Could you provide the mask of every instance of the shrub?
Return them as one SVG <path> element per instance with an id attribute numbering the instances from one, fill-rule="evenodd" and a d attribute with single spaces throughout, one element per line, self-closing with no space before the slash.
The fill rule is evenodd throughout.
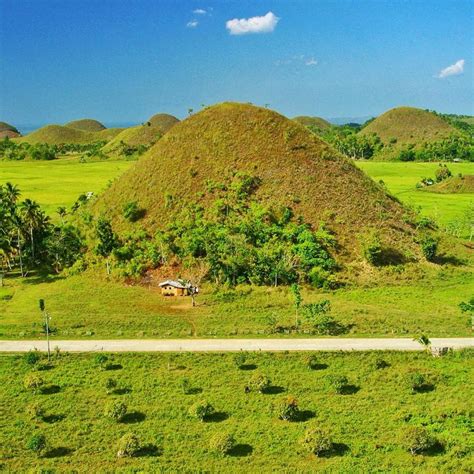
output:
<path id="1" fill-rule="evenodd" d="M 329 383 L 336 393 L 339 394 L 343 393 L 344 389 L 348 384 L 348 379 L 346 376 L 334 375 L 333 375 L 328 377 L 328 379 Z"/>
<path id="2" fill-rule="evenodd" d="M 411 392 L 416 392 L 423 388 L 423 387 L 426 383 L 426 379 L 424 375 L 418 372 L 411 372 L 407 374 L 406 373 L 405 379 L 407 386 L 413 391 Z"/>
<path id="3" fill-rule="evenodd" d="M 231 433 L 224 432 L 219 432 L 211 437 L 209 446 L 212 451 L 217 454 L 223 456 L 227 455 L 235 446 L 235 440 Z"/>
<path id="4" fill-rule="evenodd" d="M 271 383 L 270 379 L 266 376 L 264 374 L 258 373 L 254 373 L 256 374 L 253 374 L 249 381 L 249 382 L 248 386 L 250 390 L 262 393 L 270 387 Z"/>
<path id="5" fill-rule="evenodd" d="M 122 402 L 117 401 L 113 401 L 106 407 L 105 414 L 107 417 L 112 419 L 118 422 L 122 420 L 126 414 L 127 412 L 127 405 Z"/>
<path id="6" fill-rule="evenodd" d="M 318 360 L 316 356 L 314 355 L 309 355 L 305 357 L 305 363 L 308 368 L 312 370 L 314 370 L 318 368 L 320 364 L 319 365 Z"/>
<path id="7" fill-rule="evenodd" d="M 135 222 L 141 218 L 142 218 L 144 214 L 143 210 L 139 208 L 138 204 L 136 201 L 132 201 L 125 204 L 123 208 L 123 215 L 127 220 L 131 222 Z"/>
<path id="8" fill-rule="evenodd" d="M 30 419 L 35 420 L 40 420 L 44 417 L 45 413 L 44 409 L 42 407 L 39 403 L 32 403 L 26 406 L 26 413 Z"/>
<path id="9" fill-rule="evenodd" d="M 30 373 L 25 376 L 24 382 L 24 386 L 27 390 L 31 390 L 34 394 L 35 393 L 39 392 L 44 385 L 44 381 L 43 380 L 39 375 L 34 373 Z"/>
<path id="10" fill-rule="evenodd" d="M 189 414 L 193 417 L 198 419 L 199 421 L 203 421 L 214 413 L 215 411 L 214 407 L 208 402 L 204 400 L 200 400 L 193 404 L 189 409 Z"/>
<path id="11" fill-rule="evenodd" d="M 438 239 L 435 238 L 431 236 L 426 236 L 428 237 L 423 238 L 421 242 L 421 247 L 423 254 L 428 261 L 432 261 L 435 259 L 437 251 L 438 245 Z"/>
<path id="12" fill-rule="evenodd" d="M 275 412 L 279 419 L 287 421 L 294 421 L 298 418 L 299 412 L 298 405 L 298 401 L 294 396 L 288 395 L 279 400 L 275 405 Z"/>
<path id="13" fill-rule="evenodd" d="M 440 165 L 440 167 L 436 170 L 435 174 L 436 182 L 440 182 L 452 176 L 452 174 L 448 167 L 445 165 Z"/>
<path id="14" fill-rule="evenodd" d="M 241 368 L 245 363 L 247 359 L 247 355 L 242 351 L 236 353 L 233 358 L 235 364 L 237 368 Z"/>
<path id="15" fill-rule="evenodd" d="M 38 351 L 34 350 L 36 351 L 29 351 L 29 352 L 25 354 L 24 359 L 27 364 L 31 366 L 33 366 L 37 364 L 39 362 L 40 358 Z"/>
<path id="16" fill-rule="evenodd" d="M 389 366 L 389 365 L 384 359 L 380 358 L 376 358 L 374 365 L 375 369 L 380 370 L 378 369 L 383 369 Z"/>
<path id="17" fill-rule="evenodd" d="M 105 383 L 105 386 L 107 393 L 112 393 L 117 387 L 117 382 L 116 380 L 112 378 L 108 378 Z"/>
<path id="18" fill-rule="evenodd" d="M 413 455 L 425 452 L 436 447 L 438 441 L 433 437 L 429 433 L 426 429 L 422 427 L 413 426 L 408 428 L 404 435 L 405 444 L 408 451 Z"/>
<path id="19" fill-rule="evenodd" d="M 362 237 L 362 252 L 365 259 L 368 263 L 374 266 L 378 264 L 382 253 L 382 246 L 379 235 L 375 231 L 371 231 L 366 235 Z"/>
<path id="20" fill-rule="evenodd" d="M 47 447 L 47 441 L 44 435 L 40 434 L 34 434 L 29 440 L 26 446 L 29 450 L 33 451 L 39 455 L 40 456 L 46 451 Z"/>
<path id="21" fill-rule="evenodd" d="M 118 444 L 118 448 L 117 457 L 121 458 L 124 457 L 132 457 L 137 455 L 141 448 L 141 445 L 139 439 L 135 434 L 131 433 L 127 433 L 119 440 Z"/>
<path id="22" fill-rule="evenodd" d="M 318 456 L 330 452 L 333 447 L 333 443 L 328 432 L 325 429 L 311 427 L 306 430 L 304 435 L 300 442 L 301 445 L 306 452 L 309 452 Z"/>
<path id="23" fill-rule="evenodd" d="M 191 385 L 189 379 L 187 378 L 183 378 L 180 382 L 182 392 L 186 395 L 190 393 L 191 389 Z"/>
<path id="24" fill-rule="evenodd" d="M 104 368 L 108 360 L 108 356 L 102 353 L 98 353 L 100 354 L 96 354 L 95 359 L 94 357 L 95 364 L 101 367 L 102 368 Z"/>

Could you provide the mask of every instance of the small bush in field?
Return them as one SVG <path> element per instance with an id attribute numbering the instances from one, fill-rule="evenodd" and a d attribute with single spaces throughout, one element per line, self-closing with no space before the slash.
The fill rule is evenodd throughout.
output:
<path id="1" fill-rule="evenodd" d="M 420 391 L 426 383 L 426 379 L 425 377 L 422 373 L 418 372 L 411 372 L 407 374 L 406 373 L 405 380 L 407 385 L 411 390 L 414 393 Z"/>
<path id="2" fill-rule="evenodd" d="M 112 419 L 118 422 L 122 420 L 126 414 L 127 412 L 127 405 L 122 402 L 117 401 L 113 401 L 106 407 L 105 414 L 108 418 Z"/>
<path id="3" fill-rule="evenodd" d="M 313 354 L 312 354 L 305 357 L 305 363 L 308 368 L 312 370 L 313 370 L 317 369 L 320 365 L 318 361 L 318 358 Z"/>
<path id="4" fill-rule="evenodd" d="M 40 360 L 40 354 L 36 350 L 34 351 L 29 351 L 29 352 L 25 354 L 24 359 L 27 364 L 31 366 L 33 366 L 37 364 Z"/>
<path id="5" fill-rule="evenodd" d="M 26 406 L 26 413 L 30 419 L 35 420 L 40 420 L 44 417 L 45 413 L 44 409 L 42 407 L 39 403 L 32 403 Z"/>
<path id="6" fill-rule="evenodd" d="M 343 393 L 345 388 L 348 384 L 348 378 L 345 376 L 338 375 L 334 375 L 327 378 L 331 386 L 337 394 L 339 394 Z"/>
<path id="7" fill-rule="evenodd" d="M 189 414 L 200 421 L 203 421 L 214 413 L 215 411 L 214 407 L 208 402 L 204 400 L 200 400 L 193 404 L 189 409 Z"/>
<path id="8" fill-rule="evenodd" d="M 236 367 L 240 369 L 246 362 L 247 358 L 246 354 L 242 351 L 240 351 L 234 355 L 233 359 L 236 366 Z"/>
<path id="9" fill-rule="evenodd" d="M 104 368 L 106 364 L 108 361 L 108 356 L 102 353 L 98 353 L 94 358 L 94 363 L 102 368 Z"/>
<path id="10" fill-rule="evenodd" d="M 118 445 L 117 457 L 121 458 L 124 457 L 131 457 L 136 456 L 139 452 L 141 448 L 140 440 L 135 434 L 131 433 L 127 433 L 119 440 Z"/>
<path id="11" fill-rule="evenodd" d="M 408 428 L 404 435 L 405 444 L 408 451 L 413 455 L 425 452 L 431 450 L 437 446 L 438 442 L 425 428 L 413 426 Z"/>
<path id="12" fill-rule="evenodd" d="M 186 395 L 190 393 L 191 389 L 191 384 L 188 378 L 182 378 L 180 382 L 181 389 L 183 393 L 184 394 Z"/>
<path id="13" fill-rule="evenodd" d="M 333 443 L 329 434 L 326 430 L 319 428 L 311 427 L 306 430 L 304 435 L 300 442 L 301 445 L 306 452 L 309 452 L 318 456 L 330 452 L 333 446 Z"/>
<path id="14" fill-rule="evenodd" d="M 40 434 L 36 434 L 31 437 L 27 443 L 26 448 L 34 452 L 39 456 L 41 456 L 46 450 L 48 446 L 47 445 L 47 441 L 44 435 Z"/>
<path id="15" fill-rule="evenodd" d="M 229 433 L 225 432 L 219 432 L 214 435 L 210 440 L 210 450 L 219 455 L 224 456 L 228 454 L 232 450 L 235 445 L 235 441 L 233 436 Z"/>
<path id="16" fill-rule="evenodd" d="M 116 380 L 112 378 L 108 378 L 105 383 L 105 387 L 108 394 L 112 393 L 117 387 L 117 382 Z"/>
<path id="17" fill-rule="evenodd" d="M 287 421 L 294 421 L 297 419 L 299 414 L 298 401 L 295 397 L 290 395 L 284 397 L 278 401 L 275 405 L 275 412 L 279 419 Z"/>
<path id="18" fill-rule="evenodd" d="M 258 392 L 262 393 L 270 387 L 271 383 L 270 379 L 265 375 L 260 373 L 257 373 L 253 374 L 249 381 L 248 387 L 252 391 Z"/>
<path id="19" fill-rule="evenodd" d="M 381 358 L 377 358 L 374 363 L 374 367 L 378 370 L 383 369 L 389 366 L 389 365 L 385 360 Z"/>
<path id="20" fill-rule="evenodd" d="M 24 386 L 27 390 L 31 390 L 33 393 L 37 393 L 41 391 L 41 389 L 44 385 L 44 381 L 43 380 L 38 374 L 34 373 L 30 373 L 25 376 L 24 382 Z"/>

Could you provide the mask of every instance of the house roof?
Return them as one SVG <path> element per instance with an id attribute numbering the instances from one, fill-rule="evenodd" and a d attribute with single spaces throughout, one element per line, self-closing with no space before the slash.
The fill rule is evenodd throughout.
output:
<path id="1" fill-rule="evenodd" d="M 188 287 L 184 285 L 181 282 L 172 280 L 167 280 L 165 281 L 160 283 L 159 286 L 159 287 L 170 286 L 180 289 L 185 289 Z"/>

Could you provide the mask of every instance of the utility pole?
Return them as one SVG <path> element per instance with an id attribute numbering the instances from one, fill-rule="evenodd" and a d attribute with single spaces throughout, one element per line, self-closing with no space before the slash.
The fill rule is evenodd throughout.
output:
<path id="1" fill-rule="evenodd" d="M 50 318 L 45 308 L 45 306 L 44 299 L 40 299 L 39 302 L 39 307 L 43 314 L 45 323 L 45 327 L 47 343 L 48 361 L 49 363 L 50 359 L 50 351 L 49 330 L 49 320 Z"/>

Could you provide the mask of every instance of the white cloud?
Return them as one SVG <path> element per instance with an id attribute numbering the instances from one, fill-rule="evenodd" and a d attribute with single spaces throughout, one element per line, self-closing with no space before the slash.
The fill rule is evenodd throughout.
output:
<path id="1" fill-rule="evenodd" d="M 240 19 L 235 18 L 227 21 L 226 23 L 226 27 L 231 35 L 238 35 L 260 33 L 268 33 L 273 32 L 279 20 L 272 12 L 268 12 L 266 15 Z"/>
<path id="2" fill-rule="evenodd" d="M 314 66 L 318 64 L 318 62 L 313 56 L 305 61 L 305 65 L 308 66 Z"/>
<path id="3" fill-rule="evenodd" d="M 459 75 L 463 73 L 464 69 L 465 61 L 464 59 L 460 59 L 455 63 L 441 70 L 437 77 L 441 79 L 454 75 Z"/>
<path id="4" fill-rule="evenodd" d="M 204 9 L 200 8 L 193 10 L 193 13 L 199 15 L 206 15 L 207 13 L 208 12 Z"/>
<path id="5" fill-rule="evenodd" d="M 196 28 L 198 26 L 199 22 L 197 20 L 194 19 L 190 21 L 186 24 L 187 29 L 188 28 Z"/>
<path id="6" fill-rule="evenodd" d="M 286 58 L 277 60 L 274 64 L 277 66 L 283 66 L 293 64 L 296 66 L 300 66 L 303 64 L 306 66 L 314 66 L 318 64 L 318 61 L 312 56 L 307 56 L 303 54 L 295 55 L 290 58 Z"/>

